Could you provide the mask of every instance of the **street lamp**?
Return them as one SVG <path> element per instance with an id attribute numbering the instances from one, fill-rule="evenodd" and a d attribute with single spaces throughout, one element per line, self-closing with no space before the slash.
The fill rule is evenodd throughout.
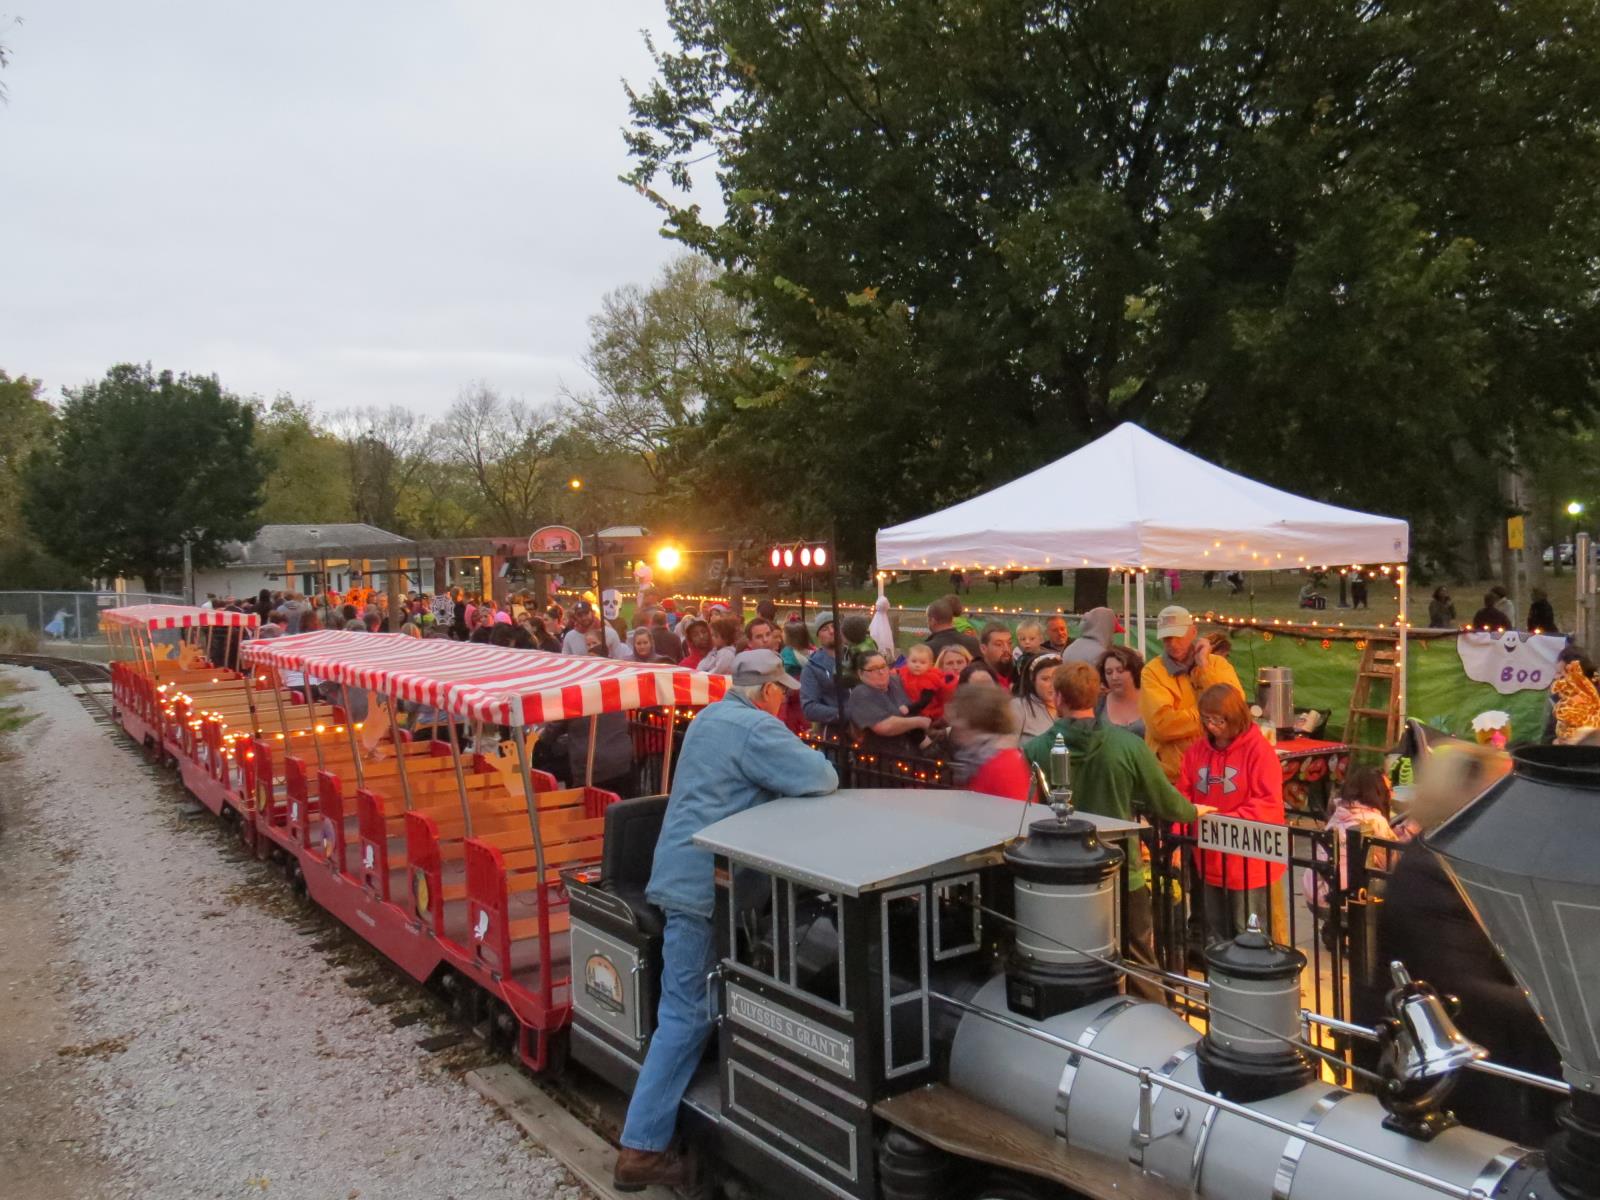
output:
<path id="1" fill-rule="evenodd" d="M 582 479 L 578 477 L 571 477 L 568 482 L 569 489 L 573 491 L 580 491 L 584 487 L 584 483 Z"/>
<path id="2" fill-rule="evenodd" d="M 665 544 L 657 548 L 655 555 L 655 564 L 658 569 L 665 574 L 670 574 L 676 571 L 681 563 L 681 553 L 678 548 L 670 544 Z"/>

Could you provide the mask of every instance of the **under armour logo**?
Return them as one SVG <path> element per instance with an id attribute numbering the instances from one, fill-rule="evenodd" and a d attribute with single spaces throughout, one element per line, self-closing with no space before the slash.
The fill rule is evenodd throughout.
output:
<path id="1" fill-rule="evenodd" d="M 1229 766 L 1222 771 L 1220 778 L 1214 774 L 1208 766 L 1201 766 L 1197 773 L 1197 781 L 1202 791 L 1210 791 L 1215 784 L 1223 794 L 1230 794 L 1238 791 L 1238 786 L 1234 781 L 1237 771 L 1237 767 Z"/>

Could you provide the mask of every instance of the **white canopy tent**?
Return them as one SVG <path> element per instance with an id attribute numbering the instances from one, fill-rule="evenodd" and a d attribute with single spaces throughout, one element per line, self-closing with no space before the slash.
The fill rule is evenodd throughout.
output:
<path id="1" fill-rule="evenodd" d="M 1396 564 L 1400 598 L 1398 630 L 1401 668 L 1397 681 L 1403 713 L 1408 525 L 1403 520 L 1348 510 L 1295 495 L 1221 469 L 1128 422 L 1071 454 L 998 488 L 947 509 L 877 532 L 877 566 L 885 570 L 1049 570 L 1100 567 L 1138 574 L 1138 629 L 1144 629 L 1144 572 L 1154 568 L 1227 571 Z"/>

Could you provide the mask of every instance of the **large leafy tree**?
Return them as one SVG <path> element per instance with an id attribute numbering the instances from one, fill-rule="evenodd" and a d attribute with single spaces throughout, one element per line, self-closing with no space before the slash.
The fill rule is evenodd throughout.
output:
<path id="1" fill-rule="evenodd" d="M 297 402 L 288 394 L 279 394 L 269 406 L 257 406 L 256 443 L 269 467 L 260 519 L 263 524 L 309 524 L 345 522 L 353 519 L 352 497 L 345 450 L 337 437 L 320 427 L 310 405 Z"/>
<path id="2" fill-rule="evenodd" d="M 699 449 L 699 433 L 708 411 L 750 390 L 755 377 L 750 310 L 720 287 L 720 271 L 701 255 L 684 255 L 668 263 L 648 286 L 631 284 L 605 294 L 600 311 L 589 318 L 590 340 L 583 360 L 592 385 L 565 389 L 571 427 L 594 442 L 633 456 L 658 496 L 672 495 L 680 471 Z"/>
<path id="3" fill-rule="evenodd" d="M 14 378 L 0 370 L 0 588 L 75 588 L 82 585 L 82 576 L 66 564 L 46 553 L 29 533 L 22 515 L 24 467 L 31 456 L 51 442 L 57 416 L 43 396 L 40 380 L 21 375 Z"/>
<path id="4" fill-rule="evenodd" d="M 148 585 L 181 567 L 184 541 L 189 541 L 196 566 L 221 564 L 224 542 L 250 539 L 258 528 L 265 467 L 254 441 L 255 414 L 251 405 L 225 392 L 215 377 L 156 373 L 147 365 L 122 364 L 111 368 L 103 379 L 67 393 L 51 443 L 32 456 L 24 473 L 24 510 L 28 524 L 47 550 L 90 576 L 141 576 Z"/>
<path id="5" fill-rule="evenodd" d="M 1460 515 L 1497 515 L 1495 488 L 1478 484 L 1556 413 L 1587 421 L 1595 408 L 1597 104 L 1600 98 L 1596 8 L 1573 0 L 1375 0 L 1340 6 L 1313 0 L 999 0 L 981 5 L 922 0 L 841 5 L 825 0 L 667 0 L 674 45 L 657 53 L 658 79 L 632 95 L 632 181 L 664 208 L 668 232 L 712 258 L 785 356 L 743 405 L 708 415 L 708 449 L 695 463 L 742 512 L 776 494 L 858 532 L 944 504 L 1056 456 L 1128 419 L 1259 476 L 1345 503 L 1404 513 L 1443 537 Z M 724 217 L 667 200 L 661 181 L 686 189 L 703 160 L 712 159 Z"/>

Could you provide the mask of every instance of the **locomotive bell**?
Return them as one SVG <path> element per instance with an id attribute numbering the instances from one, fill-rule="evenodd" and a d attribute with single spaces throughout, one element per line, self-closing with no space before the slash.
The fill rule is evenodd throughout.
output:
<path id="1" fill-rule="evenodd" d="M 1469 1062 L 1488 1058 L 1488 1051 L 1464 1036 L 1455 1025 L 1445 1001 L 1430 985 L 1414 982 L 1402 963 L 1394 960 L 1391 964 L 1391 974 L 1396 986 L 1391 996 L 1391 1008 L 1395 1014 L 1396 1027 L 1392 1043 L 1394 1054 L 1392 1069 L 1402 1079 L 1414 1082 L 1447 1074 L 1466 1066 Z"/>
<path id="2" fill-rule="evenodd" d="M 1279 1095 L 1302 1086 L 1316 1076 L 1314 1063 L 1298 1046 L 1301 1006 L 1299 980 L 1307 960 L 1300 951 L 1273 943 L 1252 914 L 1247 929 L 1230 940 L 1213 943 L 1205 952 L 1208 971 L 1210 1013 L 1207 1032 L 1198 1049 L 1202 1081 L 1207 1089 L 1234 1101 L 1249 1102 Z"/>
<path id="3" fill-rule="evenodd" d="M 1016 938 L 1007 966 L 1006 1003 L 1015 1012 L 1041 1020 L 1117 992 L 1120 974 L 1113 964 L 1121 955 L 1117 897 L 1122 851 L 1103 844 L 1094 825 L 1084 819 L 1058 816 L 1032 823 L 1027 838 L 1007 849 L 1003 857 L 1013 872 Z"/>

